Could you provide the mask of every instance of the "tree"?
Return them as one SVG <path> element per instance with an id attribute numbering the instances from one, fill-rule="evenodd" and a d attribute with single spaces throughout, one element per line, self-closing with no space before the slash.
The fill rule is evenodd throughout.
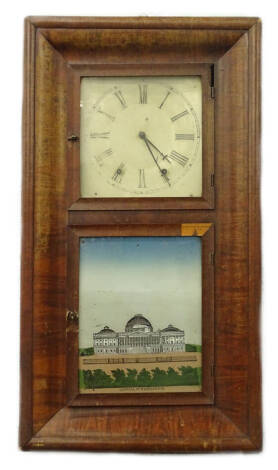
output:
<path id="1" fill-rule="evenodd" d="M 104 388 L 111 387 L 113 382 L 113 380 L 111 376 L 107 374 L 101 369 L 97 369 L 93 371 L 92 378 L 92 387 L 90 388 Z"/>
<path id="2" fill-rule="evenodd" d="M 84 356 L 93 355 L 94 353 L 94 348 L 92 347 L 88 347 L 90 348 L 80 348 L 79 350 L 79 354 L 80 356 Z"/>
<path id="3" fill-rule="evenodd" d="M 140 372 L 137 377 L 137 386 L 146 387 L 151 385 L 152 380 L 150 372 L 143 368 Z"/>
<path id="4" fill-rule="evenodd" d="M 203 368 L 200 367 L 196 368 L 198 380 L 198 385 L 201 385 L 202 383 L 202 369 Z"/>
<path id="5" fill-rule="evenodd" d="M 172 386 L 176 385 L 180 385 L 181 381 L 181 377 L 177 371 L 176 371 L 171 367 L 169 367 L 167 371 L 167 379 L 168 385 L 172 385 Z"/>
<path id="6" fill-rule="evenodd" d="M 116 387 L 125 387 L 127 382 L 124 370 L 117 368 L 119 369 L 113 370 L 111 371 L 114 378 L 113 386 Z"/>
<path id="7" fill-rule="evenodd" d="M 165 370 L 162 370 L 157 367 L 156 368 L 152 370 L 152 385 L 155 386 L 165 386 L 169 383 L 167 383 L 168 379 L 167 378 L 167 374 Z"/>
<path id="8" fill-rule="evenodd" d="M 84 370 L 83 372 L 83 376 L 84 384 L 85 388 L 92 388 L 92 372 L 89 370 Z"/>
<path id="9" fill-rule="evenodd" d="M 197 350 L 197 349 L 196 345 L 188 344 L 186 344 L 186 352 L 196 352 Z"/>
<path id="10" fill-rule="evenodd" d="M 135 369 L 127 369 L 127 373 L 126 380 L 127 386 L 131 387 L 135 387 L 136 386 L 136 382 L 137 370 Z"/>
<path id="11" fill-rule="evenodd" d="M 185 367 L 183 366 L 178 369 L 181 371 L 182 378 L 182 382 L 180 382 L 184 385 L 197 385 L 199 384 L 198 379 L 197 369 L 189 366 Z"/>

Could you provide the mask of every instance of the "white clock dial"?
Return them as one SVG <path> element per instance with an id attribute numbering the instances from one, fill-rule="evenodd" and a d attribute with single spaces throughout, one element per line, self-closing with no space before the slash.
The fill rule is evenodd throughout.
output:
<path id="1" fill-rule="evenodd" d="M 81 92 L 81 197 L 200 197 L 202 192 L 201 139 L 201 83 L 199 77 L 160 77 L 144 78 L 140 77 L 126 78 L 91 78 L 87 77 L 82 79 Z"/>

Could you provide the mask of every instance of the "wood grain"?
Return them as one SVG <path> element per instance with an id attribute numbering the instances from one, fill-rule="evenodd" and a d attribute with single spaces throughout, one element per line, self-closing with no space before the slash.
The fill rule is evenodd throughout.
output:
<path id="1" fill-rule="evenodd" d="M 119 407 L 105 408 L 64 408 L 53 417 L 29 443 L 29 448 L 52 449 L 56 448 L 90 450 L 169 452 L 204 452 L 222 450 L 239 450 L 255 450 L 248 436 L 243 433 L 217 407 L 207 406 L 188 406 L 184 407 L 154 406 L 151 413 L 149 407 L 125 407 L 124 411 Z"/>
<path id="2" fill-rule="evenodd" d="M 22 228 L 21 255 L 21 333 L 20 378 L 21 383 L 20 410 L 20 425 L 19 442 L 22 447 L 31 439 L 33 431 L 32 420 L 32 393 L 30 393 L 32 388 L 32 357 L 33 353 L 32 342 L 33 300 L 33 229 L 34 179 L 34 130 L 35 125 L 34 116 L 34 91 L 35 59 L 35 28 L 29 21 L 25 21 L 24 73 L 23 127 L 22 144 Z"/>
<path id="3" fill-rule="evenodd" d="M 248 30 L 258 22 L 258 18 L 254 17 L 173 17 L 169 18 L 165 17 L 77 17 L 60 17 L 30 16 L 29 21 L 37 28 L 51 28 L 49 29 L 59 28 L 82 29 L 86 28 L 93 29 L 118 29 L 122 28 L 127 29 L 160 29 L 164 30 L 171 29 L 188 29 L 192 30 L 196 29 L 215 30 L 231 30 L 241 31 Z"/>
<path id="4" fill-rule="evenodd" d="M 44 35 L 53 47 L 58 49 L 65 59 L 70 65 L 81 64 L 85 67 L 88 63 L 101 64 L 105 63 L 116 64 L 138 64 L 151 63 L 155 64 L 196 63 L 213 63 L 229 50 L 245 31 L 236 29 L 193 29 L 184 27 L 177 29 L 160 28 L 150 29 L 145 29 L 143 35 L 141 29 L 132 28 L 124 29 L 119 28 L 103 29 L 99 28 L 77 29 L 68 29 L 40 28 L 40 33 Z"/>
<path id="5" fill-rule="evenodd" d="M 249 408 L 248 422 L 249 426 L 248 432 L 253 442 L 259 447 L 261 446 L 262 434 L 262 414 L 261 381 L 260 342 L 260 321 L 261 299 L 261 224 L 260 193 L 261 163 L 260 159 L 261 145 L 261 42 L 261 23 L 257 22 L 249 31 L 249 76 L 250 80 L 249 85 L 250 90 L 249 105 L 249 182 L 249 237 L 248 241 L 249 245 L 249 268 L 248 272 L 249 284 L 249 297 L 248 322 L 251 326 L 249 333 L 248 390 Z"/>
<path id="6" fill-rule="evenodd" d="M 66 403 L 65 394 L 65 344 L 66 306 L 65 292 L 66 282 L 66 141 L 66 65 L 61 59 L 57 51 L 50 46 L 43 36 L 38 34 L 37 41 L 35 86 L 36 94 L 35 98 L 36 132 L 35 139 L 34 230 L 34 242 L 33 309 L 34 313 L 33 322 L 33 424 L 35 432 L 43 426 L 45 422 L 60 409 L 61 405 Z"/>
<path id="7" fill-rule="evenodd" d="M 216 224 L 216 244 L 215 323 L 218 338 L 215 353 L 216 393 L 216 401 L 220 408 L 242 429 L 247 433 L 248 419 L 248 407 L 242 405 L 248 402 L 248 380 L 247 376 L 248 358 L 248 314 L 248 247 L 248 161 L 245 157 L 248 153 L 248 37 L 246 32 L 234 47 L 223 56 L 217 64 L 218 73 L 216 113 L 216 159 L 221 158 L 222 164 L 218 165 L 215 175 L 217 186 L 216 205 L 217 209 Z M 236 383 L 240 393 L 236 393 Z M 240 386 L 238 382 L 240 377 Z"/>

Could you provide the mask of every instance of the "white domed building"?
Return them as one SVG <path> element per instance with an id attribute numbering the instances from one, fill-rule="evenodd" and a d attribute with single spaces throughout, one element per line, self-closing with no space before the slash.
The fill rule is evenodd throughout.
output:
<path id="1" fill-rule="evenodd" d="M 170 325 L 166 328 L 162 330 L 154 331 L 151 323 L 145 316 L 138 314 L 130 319 L 126 324 L 124 332 L 116 332 L 107 326 L 98 332 L 93 334 L 93 344 L 95 354 L 123 354 L 177 352 L 185 351 L 185 340 L 184 331 Z"/>

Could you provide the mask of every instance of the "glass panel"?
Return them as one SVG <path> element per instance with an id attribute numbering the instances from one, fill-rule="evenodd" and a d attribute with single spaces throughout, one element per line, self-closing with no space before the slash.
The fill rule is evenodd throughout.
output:
<path id="1" fill-rule="evenodd" d="M 84 77 L 81 81 L 81 117 L 80 158 L 81 196 L 98 198 L 115 197 L 200 197 L 202 193 L 202 97 L 201 78 L 197 76 L 177 77 Z"/>
<path id="2" fill-rule="evenodd" d="M 118 237 L 82 238 L 80 243 L 79 334 L 80 393 L 149 392 L 195 392 L 201 390 L 202 339 L 201 335 L 202 297 L 202 280 L 201 238 L 190 237 Z"/>

